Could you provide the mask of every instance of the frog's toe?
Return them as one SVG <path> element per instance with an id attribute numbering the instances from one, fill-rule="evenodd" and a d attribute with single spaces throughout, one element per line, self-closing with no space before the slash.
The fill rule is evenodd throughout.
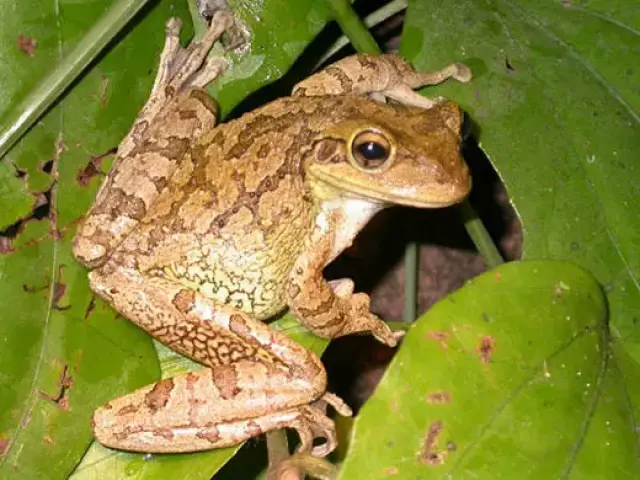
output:
<path id="1" fill-rule="evenodd" d="M 372 335 L 379 341 L 384 344 L 390 347 L 395 347 L 397 344 L 398 338 L 386 323 L 376 317 L 377 323 L 371 330 Z"/>
<path id="2" fill-rule="evenodd" d="M 341 398 L 334 394 L 327 392 L 315 403 L 323 404 L 327 404 L 332 406 L 340 415 L 344 416 L 349 417 L 353 415 L 353 411 Z"/>
<path id="3" fill-rule="evenodd" d="M 330 454 L 337 446 L 337 436 L 334 422 L 326 416 L 322 409 L 312 405 L 302 407 L 303 421 L 312 433 L 311 441 L 300 436 L 301 442 L 298 448 L 298 453 L 311 453 L 313 456 L 322 458 Z M 313 446 L 312 441 L 317 438 L 325 439 L 323 443 Z M 297 426 L 296 430 L 300 431 Z"/>
<path id="4" fill-rule="evenodd" d="M 182 22 L 180 18 L 176 17 L 172 17 L 167 21 L 165 33 L 167 37 L 179 37 L 180 32 L 182 27 Z"/>
<path id="5" fill-rule="evenodd" d="M 298 453 L 309 453 L 316 457 L 323 458 L 330 454 L 337 446 L 337 436 L 334 421 L 329 418 L 325 412 L 327 404 L 331 405 L 339 414 L 346 416 L 351 416 L 352 412 L 345 402 L 335 395 L 330 393 L 325 393 L 319 400 L 310 405 L 301 406 L 299 410 L 299 417 L 289 426 L 297 430 L 300 439 L 300 443 L 297 449 Z M 314 439 L 320 439 L 324 440 L 321 444 L 313 445 Z"/>

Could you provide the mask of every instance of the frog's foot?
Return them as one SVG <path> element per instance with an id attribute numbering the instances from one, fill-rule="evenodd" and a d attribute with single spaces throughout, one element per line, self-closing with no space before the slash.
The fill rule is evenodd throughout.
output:
<path id="1" fill-rule="evenodd" d="M 314 456 L 319 457 L 324 457 L 331 453 L 337 446 L 337 439 L 334 422 L 326 416 L 326 405 L 330 405 L 340 414 L 344 416 L 352 416 L 352 411 L 343 400 L 331 393 L 325 393 L 322 398 L 310 405 L 303 406 L 299 408 L 300 416 L 290 426 L 296 430 L 300 438 L 300 444 L 297 448 L 298 453 L 310 453 Z M 322 438 L 326 441 L 319 445 L 313 446 L 313 440 L 317 438 Z"/>
<path id="2" fill-rule="evenodd" d="M 233 27 L 235 20 L 233 14 L 227 11 L 219 10 L 213 16 L 210 26 L 202 38 L 198 41 L 190 43 L 186 49 L 177 48 L 173 47 L 174 39 L 179 33 L 179 24 L 176 29 L 175 19 L 170 20 L 167 29 L 167 38 L 160 65 L 169 71 L 160 73 L 166 79 L 165 84 L 175 92 L 182 90 L 187 86 L 196 85 L 204 85 L 216 78 L 212 72 L 221 73 L 226 62 L 221 57 L 213 57 L 206 61 L 208 55 L 215 42 L 219 40 L 223 33 Z M 201 76 L 207 78 L 208 82 L 204 81 Z"/>
<path id="3" fill-rule="evenodd" d="M 340 297 L 349 297 L 354 292 L 355 285 L 352 279 L 346 278 L 337 279 L 328 281 L 331 288 L 336 295 Z"/>
<path id="4" fill-rule="evenodd" d="M 357 54 L 341 60 L 301 82 L 294 87 L 293 95 L 304 96 L 343 95 L 347 94 L 368 95 L 377 101 L 384 101 L 387 97 L 408 105 L 418 106 L 424 108 L 430 108 L 439 103 L 439 99 L 428 99 L 413 91 L 414 88 L 441 83 L 450 78 L 463 82 L 468 82 L 471 78 L 471 73 L 468 67 L 459 63 L 452 64 L 436 72 L 424 73 L 415 71 L 411 65 L 396 55 L 387 55 L 373 56 L 362 54 Z"/>
<path id="5" fill-rule="evenodd" d="M 178 18 L 172 18 L 167 22 L 165 43 L 161 56 L 158 70 L 149 99 L 139 115 L 136 123 L 153 119 L 167 103 L 179 93 L 189 87 L 203 87 L 210 83 L 222 73 L 226 66 L 226 60 L 222 57 L 213 56 L 208 58 L 210 50 L 226 31 L 233 30 L 235 23 L 233 14 L 224 10 L 219 10 L 213 16 L 210 27 L 199 41 L 191 42 L 187 48 L 180 47 L 179 36 L 182 24 Z"/>
<path id="6" fill-rule="evenodd" d="M 374 314 L 370 312 L 370 296 L 364 293 L 356 293 L 347 298 L 343 299 L 343 308 L 347 320 L 343 322 L 339 336 L 362 332 L 369 332 L 380 342 L 390 347 L 395 347 L 397 344 L 397 339 L 394 333 L 386 323 Z"/>
<path id="7" fill-rule="evenodd" d="M 351 279 L 343 278 L 342 279 L 332 280 L 328 282 L 335 295 L 340 298 L 346 303 L 346 308 L 349 312 L 353 320 L 344 323 L 339 333 L 341 335 L 364 331 L 369 332 L 380 342 L 392 347 L 396 345 L 398 340 L 402 337 L 390 329 L 387 324 L 376 316 L 369 312 L 370 302 L 370 297 L 363 293 L 353 294 L 354 288 L 354 283 Z"/>
<path id="8" fill-rule="evenodd" d="M 382 92 L 385 96 L 404 104 L 426 108 L 430 108 L 442 101 L 440 97 L 433 99 L 425 97 L 417 93 L 413 89 L 431 85 L 436 85 L 452 78 L 462 83 L 466 83 L 470 81 L 472 77 L 471 71 L 466 65 L 459 63 L 454 63 L 449 65 L 438 71 L 432 72 L 417 72 L 408 64 L 397 57 L 394 57 L 394 63 L 397 63 L 396 70 L 398 73 L 398 78 L 394 85 L 386 89 Z"/>

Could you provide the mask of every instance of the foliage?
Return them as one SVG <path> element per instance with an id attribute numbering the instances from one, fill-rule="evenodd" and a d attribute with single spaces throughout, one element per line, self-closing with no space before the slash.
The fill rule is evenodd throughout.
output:
<path id="1" fill-rule="evenodd" d="M 639 397 L 638 285 L 640 212 L 635 206 L 639 182 L 634 154 L 640 149 L 638 71 L 634 62 L 639 47 L 640 9 L 630 0 L 594 0 L 542 2 L 465 0 L 457 2 L 409 1 L 400 51 L 421 70 L 435 69 L 453 61 L 463 61 L 473 69 L 475 80 L 469 85 L 446 84 L 426 92 L 455 99 L 472 115 L 477 139 L 501 177 L 523 222 L 526 258 L 547 261 L 513 263 L 488 272 L 438 304 L 415 324 L 378 390 L 356 420 L 352 442 L 340 474 L 353 479 L 366 470 L 368 477 L 429 478 L 446 474 L 481 477 L 525 475 L 530 478 L 595 474 L 624 478 L 638 477 L 636 420 Z M 19 225 L 14 241 L 0 243 L 0 343 L 6 353 L 0 360 L 0 470 L 3 478 L 64 478 L 74 470 L 91 440 L 90 414 L 97 405 L 159 377 L 158 359 L 150 339 L 89 293 L 85 270 L 72 259 L 69 246 L 76 223 L 89 206 L 115 147 L 130 126 L 151 85 L 167 18 L 174 14 L 185 20 L 185 41 L 191 24 L 186 0 L 151 1 L 0 163 L 0 228 Z M 0 2 L 6 20 L 0 34 L 0 113 L 14 110 L 116 1 Z M 231 69 L 213 89 L 225 114 L 253 91 L 283 75 L 331 16 L 323 3 L 310 0 L 236 0 L 233 7 L 252 32 L 252 49 L 234 60 Z M 152 457 L 112 452 L 94 445 L 75 477 L 209 478 L 236 450 Z M 162 357 L 164 376 L 180 361 L 164 353 Z M 300 332 L 301 343 L 322 348 L 310 335 Z"/>

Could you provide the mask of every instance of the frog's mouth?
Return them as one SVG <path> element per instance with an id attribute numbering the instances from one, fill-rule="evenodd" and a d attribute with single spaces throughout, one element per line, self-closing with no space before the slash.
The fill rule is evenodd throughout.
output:
<path id="1" fill-rule="evenodd" d="M 471 183 L 469 176 L 467 188 L 455 185 L 437 190 L 432 187 L 395 187 L 386 191 L 368 187 L 344 178 L 337 178 L 325 172 L 316 172 L 312 173 L 316 180 L 325 185 L 333 192 L 333 196 L 342 196 L 355 197 L 387 205 L 396 205 L 432 209 L 447 207 L 459 203 L 464 200 L 470 191 Z"/>

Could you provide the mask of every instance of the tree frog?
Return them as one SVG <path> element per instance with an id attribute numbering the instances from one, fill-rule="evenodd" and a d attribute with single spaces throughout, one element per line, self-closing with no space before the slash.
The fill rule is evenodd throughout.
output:
<path id="1" fill-rule="evenodd" d="M 412 89 L 453 78 L 468 82 L 471 72 L 462 64 L 453 64 L 436 73 L 419 73 L 398 57 L 356 55 L 340 61 L 296 85 L 291 95 L 216 127 L 216 105 L 203 89 L 225 69 L 224 58 L 207 56 L 213 44 L 236 22 L 230 12 L 218 11 L 204 37 L 184 50 L 179 44 L 180 21 L 170 20 L 156 80 L 149 98 L 120 147 L 94 203 L 78 229 L 73 244 L 74 256 L 89 268 L 90 287 L 124 316 L 170 347 L 209 368 L 165 379 L 113 400 L 96 410 L 93 420 L 95 438 L 108 447 L 143 452 L 189 452 L 228 446 L 273 429 L 294 428 L 300 436 L 300 451 L 323 457 L 336 447 L 335 426 L 323 411 L 327 403 L 346 416 L 352 412 L 339 397 L 326 391 L 326 374 L 319 357 L 263 322 L 289 307 L 305 326 L 327 339 L 359 332 L 369 332 L 386 345 L 395 346 L 396 338 L 387 325 L 369 311 L 369 296 L 353 292 L 353 281 L 345 279 L 330 283 L 323 278 L 323 268 L 352 243 L 355 236 L 377 211 L 394 204 L 425 208 L 443 207 L 461 201 L 470 190 L 470 173 L 460 154 L 462 112 L 454 102 L 429 100 Z M 315 438 L 325 439 L 314 447 Z"/>

